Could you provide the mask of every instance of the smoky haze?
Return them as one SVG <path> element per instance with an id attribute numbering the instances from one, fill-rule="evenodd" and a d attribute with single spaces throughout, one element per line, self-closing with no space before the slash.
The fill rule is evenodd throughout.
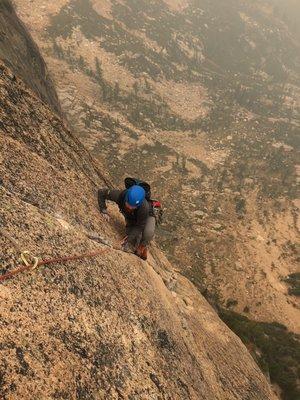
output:
<path id="1" fill-rule="evenodd" d="M 30 2 L 15 0 L 21 14 L 38 41 L 56 84 L 64 114 L 77 137 L 109 173 L 116 187 L 122 188 L 125 176 L 134 176 L 150 182 L 154 196 L 162 201 L 165 210 L 163 223 L 156 231 L 157 242 L 169 258 L 208 300 L 224 310 L 222 317 L 260 357 L 260 362 L 270 374 L 272 381 L 278 383 L 284 392 L 285 400 L 294 400 L 299 397 L 296 346 L 288 330 L 300 334 L 298 261 L 299 217 L 298 183 L 300 178 L 299 156 L 300 87 L 299 52 L 299 2 L 271 0 L 66 0 L 34 0 Z M 259 343 L 261 348 L 256 349 L 252 342 Z"/>

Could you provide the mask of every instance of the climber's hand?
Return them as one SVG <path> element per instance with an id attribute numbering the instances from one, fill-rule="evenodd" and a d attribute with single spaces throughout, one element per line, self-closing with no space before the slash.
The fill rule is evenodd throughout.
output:
<path id="1" fill-rule="evenodd" d="M 106 222 L 109 222 L 110 221 L 110 217 L 108 213 L 106 212 L 102 212 L 101 214 Z"/>
<path id="2" fill-rule="evenodd" d="M 122 239 L 121 244 L 122 245 L 123 245 L 127 242 L 128 236 L 126 236 Z"/>

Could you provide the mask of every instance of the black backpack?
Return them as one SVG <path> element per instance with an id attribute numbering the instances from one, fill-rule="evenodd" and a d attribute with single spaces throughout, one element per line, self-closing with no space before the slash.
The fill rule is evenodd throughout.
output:
<path id="1" fill-rule="evenodd" d="M 142 187 L 145 191 L 145 196 L 146 200 L 151 204 L 153 216 L 156 218 L 157 225 L 162 223 L 162 218 L 163 212 L 161 203 L 158 201 L 151 199 L 151 189 L 150 184 L 144 181 L 134 178 L 128 177 L 124 180 L 126 190 L 127 189 L 128 189 L 134 185 L 137 185 Z"/>
<path id="2" fill-rule="evenodd" d="M 124 180 L 126 190 L 133 186 L 136 185 L 140 186 L 145 190 L 146 196 L 146 200 L 151 201 L 151 188 L 149 184 L 148 183 L 135 178 L 128 177 Z"/>

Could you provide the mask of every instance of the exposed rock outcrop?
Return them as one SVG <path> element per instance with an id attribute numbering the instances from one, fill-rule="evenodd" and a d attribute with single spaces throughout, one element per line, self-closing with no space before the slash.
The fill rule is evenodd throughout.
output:
<path id="1" fill-rule="evenodd" d="M 26 83 L 40 98 L 51 106 L 54 111 L 61 115 L 61 109 L 55 89 L 48 74 L 46 65 L 30 35 L 17 16 L 10 0 L 0 0 L 0 57 L 11 69 L 16 75 L 21 77 Z"/>
<path id="2" fill-rule="evenodd" d="M 250 2 L 240 0 L 225 2 L 220 8 L 220 1 L 168 0 L 144 1 L 122 0 L 37 0 L 15 0 L 17 11 L 39 45 L 54 79 L 64 113 L 72 127 L 72 131 L 103 165 L 108 165 L 115 182 L 120 182 L 127 175 L 137 175 L 152 183 L 165 207 L 164 224 L 158 234 L 160 245 L 180 270 L 204 292 L 224 307 L 231 304 L 230 308 L 257 321 L 279 322 L 292 331 L 300 333 L 299 298 L 291 294 L 284 278 L 298 271 L 299 206 L 297 199 L 297 177 L 300 173 L 298 136 L 300 116 L 299 42 L 289 26 L 297 15 L 295 0 L 283 2 L 265 0 Z M 278 10 L 272 6 L 276 3 L 282 3 Z"/>
<path id="3" fill-rule="evenodd" d="M 4 399 L 31 399 L 35 398 L 78 399 L 202 399 L 213 400 L 236 399 L 263 400 L 275 398 L 265 378 L 241 342 L 219 319 L 216 314 L 190 282 L 176 273 L 160 251 L 153 246 L 149 262 L 143 262 L 133 256 L 114 249 L 98 258 L 45 267 L 18 276 L 0 286 L 1 311 L 0 384 L 0 396 Z M 44 258 L 76 254 L 101 248 L 101 245 L 89 239 L 86 235 L 92 231 L 117 243 L 121 237 L 121 225 L 116 211 L 111 227 L 105 223 L 98 212 L 95 198 L 97 187 L 105 185 L 100 173 L 88 154 L 47 106 L 38 100 L 28 88 L 1 63 L 0 74 L 0 137 L 1 155 L 0 168 L 1 267 L 2 273 L 14 267 L 20 251 L 29 250 L 36 256 Z"/>

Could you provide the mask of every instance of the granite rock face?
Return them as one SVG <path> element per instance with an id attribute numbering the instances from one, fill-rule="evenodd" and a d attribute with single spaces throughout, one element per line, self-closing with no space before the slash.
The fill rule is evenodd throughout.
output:
<path id="1" fill-rule="evenodd" d="M 19 256 L 25 250 L 42 260 L 104 250 L 98 257 L 48 265 L 18 275 L 0 284 L 0 399 L 201 399 L 213 400 L 236 399 L 263 400 L 275 398 L 267 381 L 241 342 L 220 320 L 213 310 L 190 282 L 175 271 L 154 243 L 151 248 L 149 262 L 144 262 L 132 255 L 121 252 L 118 247 L 123 234 L 123 223 L 116 208 L 110 207 L 113 222 L 109 224 L 102 219 L 97 208 L 96 193 L 98 187 L 110 185 L 105 169 L 95 162 L 90 155 L 53 111 L 53 102 L 49 98 L 49 105 L 41 101 L 35 87 L 27 84 L 29 77 L 36 73 L 31 68 L 31 64 L 14 54 L 9 58 L 14 71 L 7 67 L 7 56 L 0 63 L 0 247 L 0 271 L 2 275 L 20 265 Z M 89 238 L 97 235 L 109 241 L 115 248 L 107 247 Z M 13 14 L 8 2 L 1 2 L 1 9 Z M 24 72 L 17 77 L 16 69 Z M 18 53 L 17 45 L 12 48 Z M 35 77 L 42 79 L 43 74 Z"/>
<path id="2" fill-rule="evenodd" d="M 213 310 L 190 282 L 174 271 L 161 252 L 153 244 L 149 262 L 143 262 L 134 256 L 106 247 L 107 251 L 97 258 L 47 266 L 22 274 L 0 285 L 1 312 L 0 333 L 0 398 L 7 399 L 205 399 L 209 400 L 240 399 L 263 400 L 275 398 L 267 381 L 239 339 L 222 323 Z M 103 248 L 100 244 L 88 238 L 90 231 L 106 238 L 117 247 L 122 235 L 122 224 L 117 210 L 111 206 L 112 224 L 107 224 L 99 214 L 96 202 L 96 189 L 105 184 L 103 172 L 50 108 L 41 101 L 1 63 L 0 74 L 0 139 L 1 155 L 0 166 L 1 272 L 4 273 L 17 265 L 20 252 L 25 250 L 42 259 L 84 253 Z"/>
<path id="3" fill-rule="evenodd" d="M 16 10 L 39 46 L 54 80 L 64 114 L 72 127 L 72 131 L 111 175 L 116 185 L 129 175 L 137 176 L 150 182 L 155 196 L 161 200 L 165 209 L 163 226 L 157 232 L 157 239 L 170 260 L 203 292 L 224 308 L 231 302 L 233 311 L 246 315 L 255 321 L 278 322 L 293 332 L 300 333 L 300 299 L 289 293 L 289 285 L 282 280 L 298 271 L 300 211 L 297 188 L 300 177 L 299 156 L 300 101 L 299 44 L 294 27 L 300 26 L 299 2 L 262 0 L 253 2 L 240 0 L 223 2 L 220 8 L 220 0 L 158 0 L 154 1 L 110 0 L 15 0 Z"/>
<path id="4" fill-rule="evenodd" d="M 50 79 L 46 65 L 29 33 L 17 16 L 10 0 L 1 0 L 0 5 L 0 57 L 5 64 L 10 67 L 14 74 L 22 78 L 26 83 L 42 100 L 50 105 L 55 112 L 61 115 L 61 109 L 55 89 Z"/>

